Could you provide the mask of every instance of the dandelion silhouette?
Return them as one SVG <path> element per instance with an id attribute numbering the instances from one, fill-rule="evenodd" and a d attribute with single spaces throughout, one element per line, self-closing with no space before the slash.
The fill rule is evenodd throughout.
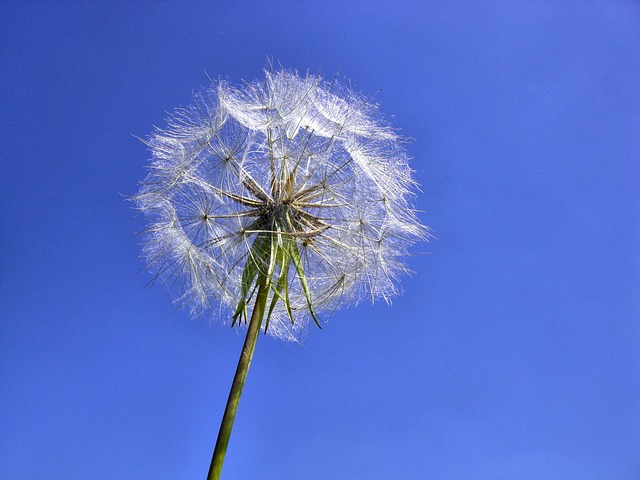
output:
<path id="1" fill-rule="evenodd" d="M 179 292 L 179 300 L 197 314 L 207 309 L 218 310 L 217 317 L 235 326 L 248 325 L 247 334 L 218 437 L 208 478 L 219 478 L 235 414 L 259 331 L 286 340 L 300 340 L 313 324 L 321 326 L 319 315 L 332 313 L 336 308 L 368 298 L 390 300 L 397 292 L 397 278 L 407 270 L 400 260 L 413 243 L 428 236 L 428 229 L 420 224 L 410 201 L 416 186 L 400 136 L 379 116 L 376 105 L 337 81 L 327 82 L 314 75 L 299 76 L 295 71 L 266 69 L 264 80 L 235 87 L 222 80 L 196 94 L 192 105 L 172 114 L 165 129 L 158 129 L 146 142 L 152 153 L 150 171 L 134 201 L 150 220 L 144 251 L 150 269 Z"/>

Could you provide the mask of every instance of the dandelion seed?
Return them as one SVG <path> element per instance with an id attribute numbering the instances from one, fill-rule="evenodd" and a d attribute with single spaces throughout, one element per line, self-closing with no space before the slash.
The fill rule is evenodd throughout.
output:
<path id="1" fill-rule="evenodd" d="M 249 305 L 253 290 L 245 284 L 247 263 L 263 248 L 273 255 L 270 300 L 276 299 L 264 328 L 269 335 L 288 340 L 300 339 L 316 315 L 365 298 L 388 300 L 397 293 L 397 278 L 405 269 L 400 260 L 411 244 L 429 234 L 418 221 L 409 201 L 415 186 L 400 137 L 379 117 L 376 106 L 336 81 L 328 83 L 316 76 L 299 77 L 295 71 L 267 71 L 263 82 L 253 82 L 237 88 L 221 81 L 196 95 L 194 103 L 170 116 L 167 129 L 158 129 L 147 141 L 152 153 L 151 171 L 134 200 L 152 222 L 144 251 L 151 269 L 160 277 L 177 286 L 180 300 L 198 314 L 208 308 L 223 307 L 222 321 L 238 313 L 238 304 Z M 243 324 L 247 319 L 242 310 L 234 323 Z M 277 259 L 279 254 L 290 262 L 286 265 Z"/>
<path id="2" fill-rule="evenodd" d="M 428 229 L 420 224 L 411 203 L 415 184 L 401 137 L 379 116 L 376 105 L 337 81 L 327 82 L 315 75 L 300 76 L 294 71 L 268 69 L 264 80 L 235 87 L 222 80 L 196 94 L 192 105 L 174 112 L 165 129 L 158 129 L 146 142 L 152 153 L 151 169 L 134 200 L 150 221 L 144 252 L 151 271 L 178 290 L 178 300 L 196 312 L 219 309 L 218 317 L 235 325 L 249 324 L 248 340 L 260 330 L 283 340 L 299 340 L 313 323 L 320 326 L 320 317 L 364 298 L 390 300 L 398 291 L 398 277 L 407 270 L 401 260 L 413 243 L 428 236 Z M 255 338 L 247 355 L 250 362 Z M 249 307 L 253 304 L 253 314 L 249 323 Z"/>

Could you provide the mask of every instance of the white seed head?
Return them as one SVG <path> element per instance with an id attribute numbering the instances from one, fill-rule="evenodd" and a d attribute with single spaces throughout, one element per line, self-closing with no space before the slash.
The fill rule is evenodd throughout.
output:
<path id="1" fill-rule="evenodd" d="M 299 340 L 319 312 L 331 313 L 338 307 L 367 298 L 388 300 L 398 293 L 398 276 L 407 271 L 401 260 L 413 243 L 429 236 L 428 229 L 420 224 L 410 201 L 416 186 L 401 140 L 386 122 L 379 117 L 376 106 L 336 80 L 329 83 L 314 75 L 300 76 L 294 71 L 265 71 L 265 80 L 234 87 L 222 80 L 196 94 L 192 105 L 172 114 L 165 129 L 159 129 L 146 141 L 152 152 L 150 171 L 134 201 L 150 220 L 144 251 L 150 269 L 178 291 L 179 299 L 195 313 L 217 309 L 221 320 L 246 318 L 245 308 L 255 293 L 255 273 L 269 276 L 270 313 L 263 327 L 271 335 L 288 340 Z"/>

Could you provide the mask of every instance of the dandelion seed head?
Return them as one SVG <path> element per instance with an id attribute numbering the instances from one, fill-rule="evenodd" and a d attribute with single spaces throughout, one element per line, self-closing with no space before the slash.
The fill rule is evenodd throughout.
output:
<path id="1" fill-rule="evenodd" d="M 316 313 L 327 314 L 342 306 L 368 298 L 389 300 L 398 293 L 398 278 L 408 271 L 402 262 L 412 244 L 429 236 L 428 229 L 419 223 L 411 202 L 416 187 L 402 140 L 378 113 L 377 106 L 338 81 L 327 82 L 319 77 L 286 70 L 265 70 L 265 79 L 237 87 L 221 80 L 195 94 L 193 104 L 171 114 L 164 129 L 157 129 L 146 142 L 152 152 L 150 171 L 133 200 L 150 221 L 143 251 L 150 269 L 177 292 L 179 301 L 198 314 L 211 309 L 224 321 L 243 317 L 242 306 L 248 304 L 255 292 L 251 285 L 257 273 L 270 276 L 268 334 L 287 340 L 296 340 L 304 335 Z"/>

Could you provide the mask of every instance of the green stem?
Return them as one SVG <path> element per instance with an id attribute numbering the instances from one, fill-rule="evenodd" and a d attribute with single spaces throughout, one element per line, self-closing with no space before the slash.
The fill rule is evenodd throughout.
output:
<path id="1" fill-rule="evenodd" d="M 240 398 L 250 364 L 252 359 L 265 310 L 269 290 L 266 275 L 258 275 L 259 286 L 255 303 L 245 340 L 231 388 L 217 439 L 207 480 L 219 480 L 229 440 Z"/>

